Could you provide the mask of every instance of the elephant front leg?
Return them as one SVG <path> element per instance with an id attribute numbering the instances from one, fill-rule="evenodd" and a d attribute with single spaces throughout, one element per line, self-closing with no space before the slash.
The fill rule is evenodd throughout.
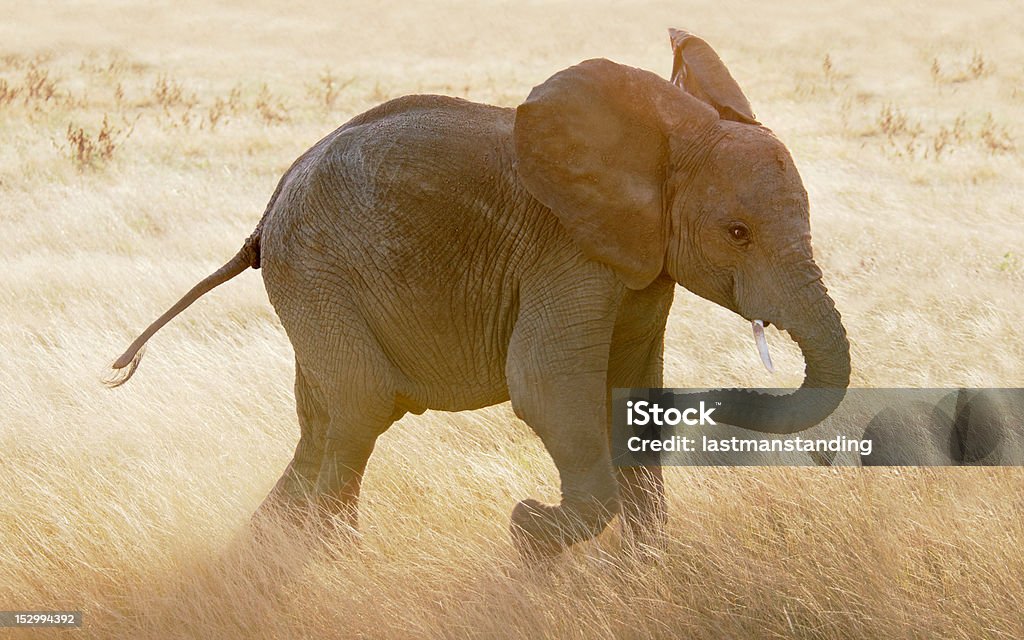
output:
<path id="1" fill-rule="evenodd" d="M 621 519 L 623 539 L 626 545 L 641 553 L 659 546 L 667 516 L 665 493 L 660 452 L 647 452 L 646 466 L 630 467 L 620 467 L 616 469 L 621 505 Z M 609 377 L 608 402 L 608 432 L 611 437 L 611 392 L 613 388 L 659 388 L 663 386 L 663 334 L 659 334 L 648 348 L 633 354 L 625 354 L 613 343 Z"/>
<path id="2" fill-rule="evenodd" d="M 554 556 L 572 544 L 590 539 L 600 534 L 619 510 L 618 494 L 606 439 L 599 429 L 600 422 L 589 418 L 584 425 L 580 418 L 593 412 L 580 404 L 566 402 L 566 398 L 581 391 L 576 385 L 568 385 L 559 389 L 555 384 L 544 396 L 545 415 L 541 416 L 529 410 L 520 413 L 542 439 L 559 472 L 562 501 L 557 505 L 547 505 L 533 499 L 526 499 L 517 504 L 511 515 L 511 528 L 514 541 L 524 557 L 533 558 Z M 562 410 L 552 411 L 552 403 L 564 403 Z"/>
<path id="3" fill-rule="evenodd" d="M 675 283 L 667 279 L 660 279 L 644 290 L 630 292 L 623 303 L 624 313 L 620 314 L 614 333 L 610 350 L 607 398 L 608 413 L 607 420 L 609 439 L 612 435 L 611 424 L 611 396 L 613 388 L 659 388 L 663 386 L 664 354 L 664 334 L 673 299 Z M 621 504 L 621 526 L 625 545 L 642 553 L 660 544 L 666 518 L 666 505 L 660 452 L 648 452 L 645 466 L 616 468 Z"/>
<path id="4" fill-rule="evenodd" d="M 561 504 L 549 505 L 530 499 L 519 502 L 513 511 L 511 528 L 514 539 L 522 555 L 530 558 L 553 556 L 570 545 L 597 536 L 619 510 L 618 492 L 605 428 L 606 414 L 607 356 L 612 327 L 607 299 L 581 300 L 577 296 L 572 312 L 561 316 L 554 301 L 545 314 L 521 314 L 510 343 L 507 371 L 510 395 L 514 410 L 541 438 L 559 473 L 561 489 Z"/>
<path id="5" fill-rule="evenodd" d="M 659 465 L 649 467 L 627 467 L 616 469 L 621 503 L 622 535 L 627 546 L 642 552 L 651 548 L 657 548 L 667 519 L 662 469 Z"/>

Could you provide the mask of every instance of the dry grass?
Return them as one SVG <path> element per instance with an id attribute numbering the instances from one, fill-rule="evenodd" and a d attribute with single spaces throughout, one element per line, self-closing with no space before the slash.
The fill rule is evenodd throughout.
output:
<path id="1" fill-rule="evenodd" d="M 616 3 L 479 4 L 452 0 L 430 8 L 377 2 L 346 10 L 262 2 L 166 4 L 66 3 L 41 9 L 9 2 L 0 29 L 0 272 L 0 608 L 80 608 L 86 611 L 86 637 L 558 636 L 577 637 L 1021 637 L 1024 505 L 1020 470 L 675 469 L 670 471 L 671 540 L 660 562 L 636 566 L 620 558 L 614 530 L 541 572 L 520 568 L 507 537 L 507 512 L 520 497 L 555 498 L 555 471 L 536 440 L 504 407 L 463 414 L 429 414 L 404 420 L 382 438 L 365 482 L 363 545 L 280 537 L 261 549 L 239 548 L 233 541 L 290 456 L 297 434 L 291 399 L 291 349 L 254 273 L 217 290 L 158 336 L 137 379 L 114 393 L 98 385 L 101 369 L 169 302 L 234 252 L 253 226 L 283 169 L 317 138 L 383 98 L 430 91 L 512 106 L 552 72 L 588 57 L 601 56 L 667 73 L 670 63 L 665 27 L 685 26 L 713 42 L 747 91 L 758 115 L 791 146 L 812 197 L 817 252 L 851 334 L 857 386 L 1024 386 L 1024 241 L 1020 110 L 1024 103 L 1019 21 L 1001 2 L 866 5 L 841 3 L 721 8 L 721 3 L 647 2 L 626 14 Z M 762 373 L 743 320 L 680 291 L 670 326 L 667 377 L 672 386 L 797 383 L 802 370 L 796 350 L 775 334 L 777 376 Z"/>

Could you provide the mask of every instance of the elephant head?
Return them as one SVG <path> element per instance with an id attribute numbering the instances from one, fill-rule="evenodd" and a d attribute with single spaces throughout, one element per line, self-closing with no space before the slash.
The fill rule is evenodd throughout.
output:
<path id="1" fill-rule="evenodd" d="M 646 71 L 600 59 L 590 60 L 557 73 L 534 90 L 516 112 L 514 138 L 518 172 L 529 193 L 553 212 L 587 257 L 611 267 L 629 289 L 644 289 L 660 277 L 668 277 L 696 294 L 736 312 L 757 326 L 770 323 L 789 333 L 801 349 L 806 365 L 804 383 L 795 393 L 778 396 L 743 390 L 719 390 L 712 398 L 722 403 L 715 417 L 729 424 L 780 434 L 810 427 L 831 413 L 843 397 L 850 377 L 849 345 L 840 315 L 828 294 L 812 252 L 807 194 L 788 150 L 770 130 L 758 124 L 742 91 L 708 44 L 682 31 L 671 31 L 676 61 L 673 83 Z"/>

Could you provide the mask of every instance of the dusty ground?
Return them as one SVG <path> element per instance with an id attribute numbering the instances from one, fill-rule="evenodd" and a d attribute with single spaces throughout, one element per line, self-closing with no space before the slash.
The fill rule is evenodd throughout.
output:
<path id="1" fill-rule="evenodd" d="M 670 471 L 671 540 L 660 562 L 636 567 L 620 561 L 614 530 L 541 573 L 520 568 L 507 536 L 507 513 L 518 498 L 556 498 L 555 472 L 538 442 L 507 408 L 406 418 L 383 437 L 366 479 L 361 549 L 336 540 L 277 539 L 268 551 L 239 548 L 231 543 L 284 467 L 298 434 L 291 395 L 291 349 L 255 274 L 244 275 L 201 301 L 155 339 L 139 375 L 117 392 L 99 386 L 100 373 L 134 335 L 188 287 L 232 255 L 257 220 L 281 173 L 300 152 L 348 118 L 392 96 L 430 91 L 512 106 L 557 69 L 597 55 L 667 74 L 671 62 L 665 27 L 685 26 L 716 46 L 765 123 L 790 145 L 811 196 L 816 251 L 853 342 L 856 386 L 1024 386 L 1024 164 L 1021 157 L 1024 68 L 1020 13 L 1002 2 L 940 2 L 900 9 L 901 3 L 687 3 L 483 3 L 454 0 L 429 7 L 387 2 L 341 9 L 306 2 L 160 3 L 147 8 L 100 0 L 38 7 L 6 1 L 0 26 L 0 505 L 0 608 L 84 609 L 88 638 L 552 635 L 559 636 L 1019 637 L 1024 634 L 1023 473 L 1011 469 L 914 471 L 679 469 Z M 795 348 L 771 332 L 778 373 L 772 378 L 760 368 L 745 321 L 680 290 L 669 331 L 667 382 L 675 386 L 782 385 L 797 383 L 803 370 Z"/>

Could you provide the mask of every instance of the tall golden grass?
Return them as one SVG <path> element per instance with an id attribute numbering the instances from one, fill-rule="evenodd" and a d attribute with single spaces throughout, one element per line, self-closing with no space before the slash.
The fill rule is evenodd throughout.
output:
<path id="1" fill-rule="evenodd" d="M 386 1 L 339 7 L 328 3 L 194 2 L 141 6 L 104 0 L 41 6 L 5 2 L 0 30 L 0 230 L 0 609 L 83 609 L 85 637 L 622 637 L 1021 637 L 1024 633 L 1024 473 L 1015 469 L 670 469 L 668 542 L 659 561 L 636 564 L 621 556 L 615 529 L 541 570 L 521 566 L 507 537 L 507 513 L 519 498 L 557 498 L 555 471 L 535 436 L 505 408 L 405 418 L 382 437 L 364 484 L 362 543 L 275 530 L 258 549 L 240 541 L 248 517 L 284 468 L 298 435 L 291 392 L 292 351 L 254 273 L 211 293 L 154 339 L 144 368 L 127 387 L 111 392 L 97 382 L 106 365 L 138 331 L 192 284 L 232 255 L 255 224 L 279 176 L 299 153 L 340 123 L 386 98 L 412 93 L 443 93 L 512 106 L 554 71 L 597 55 L 666 73 L 671 63 L 666 27 L 688 27 L 715 46 L 749 96 L 759 117 L 791 147 L 811 196 L 816 253 L 850 332 L 858 386 L 1024 386 L 1024 167 L 1021 156 L 1024 67 L 1020 17 L 1002 2 L 828 3 L 642 2 L 627 8 L 611 2 L 504 3 L 451 0 L 430 6 Z M 674 386 L 783 386 L 799 382 L 799 355 L 783 336 L 771 335 L 779 374 L 763 373 L 742 319 L 680 290 L 669 327 L 666 382 Z M 16 637 L 51 637 L 60 632 L 37 630 Z"/>

